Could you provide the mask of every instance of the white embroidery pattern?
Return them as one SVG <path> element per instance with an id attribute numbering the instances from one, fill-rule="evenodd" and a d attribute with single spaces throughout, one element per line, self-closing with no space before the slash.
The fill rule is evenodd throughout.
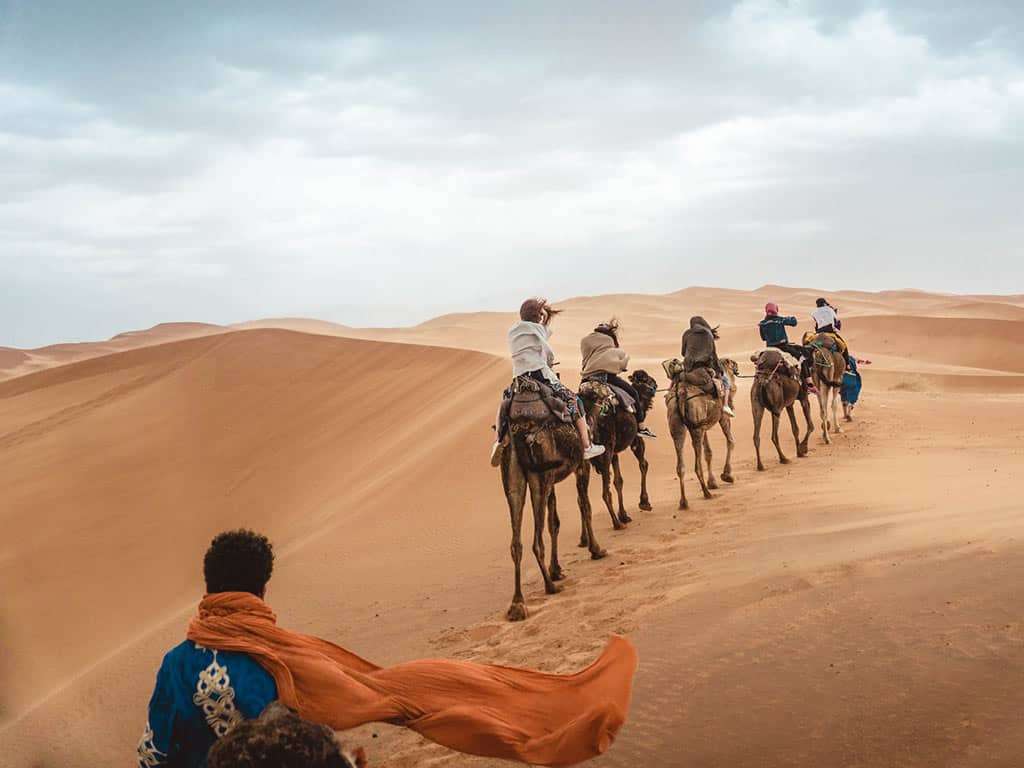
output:
<path id="1" fill-rule="evenodd" d="M 138 764 L 139 768 L 154 768 L 157 766 L 163 765 L 166 754 L 156 749 L 153 739 L 154 735 L 152 730 L 148 721 L 147 721 L 144 732 L 138 744 Z"/>
<path id="2" fill-rule="evenodd" d="M 194 703 L 201 708 L 209 725 L 218 739 L 223 737 L 244 718 L 234 705 L 235 693 L 231 686 L 227 667 L 219 664 L 215 649 L 212 662 L 204 670 L 200 671 L 196 689 L 193 699 Z"/>

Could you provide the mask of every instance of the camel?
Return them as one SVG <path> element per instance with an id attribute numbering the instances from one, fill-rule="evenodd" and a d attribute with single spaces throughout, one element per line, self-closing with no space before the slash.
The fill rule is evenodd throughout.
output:
<path id="1" fill-rule="evenodd" d="M 750 394 L 754 428 L 753 438 L 757 462 L 757 471 L 764 471 L 760 450 L 760 431 L 764 411 L 768 410 L 772 416 L 772 441 L 777 451 L 780 463 L 787 464 L 789 460 L 782 451 L 778 435 L 781 410 L 786 409 L 791 425 L 798 457 L 807 456 L 809 437 L 814 428 L 807 391 L 798 374 L 793 375 L 780 351 L 769 349 L 751 357 L 751 361 L 756 363 L 756 372 Z M 794 407 L 798 399 L 801 405 L 807 427 L 806 433 L 800 438 Z"/>
<path id="2" fill-rule="evenodd" d="M 813 382 L 818 391 L 823 440 L 827 444 L 831 443 L 831 431 L 842 432 L 838 417 L 838 411 L 843 373 L 845 369 L 845 358 L 838 348 L 834 336 L 828 333 L 816 334 L 808 333 L 805 337 L 805 346 L 812 347 L 812 376 Z M 828 413 L 829 404 L 832 411 L 830 420 Z"/>
<path id="3" fill-rule="evenodd" d="M 526 495 L 530 496 L 534 519 L 533 550 L 544 581 L 546 594 L 555 594 L 562 590 L 556 583 L 565 577 L 558 559 L 558 537 L 560 526 L 554 488 L 557 483 L 575 473 L 582 527 L 592 559 L 601 559 L 608 553 L 599 546 L 592 527 L 592 514 L 588 494 L 590 464 L 583 459 L 583 445 L 575 426 L 554 416 L 538 390 L 531 390 L 528 383 L 515 392 L 508 413 L 510 443 L 502 453 L 501 466 L 502 483 L 510 512 L 512 531 L 511 554 L 515 571 L 515 589 L 512 603 L 506 615 L 509 621 L 520 621 L 528 617 L 521 585 L 521 562 L 523 550 L 521 531 Z M 546 565 L 543 537 L 545 518 L 551 540 L 550 566 Z"/>
<path id="4" fill-rule="evenodd" d="M 651 510 L 647 489 L 647 473 L 649 464 L 645 457 L 646 449 L 643 439 L 638 436 L 638 422 L 636 416 L 622 407 L 608 407 L 607 400 L 611 393 L 604 382 L 597 379 L 581 384 L 580 390 L 596 442 L 605 446 L 606 452 L 591 462 L 602 477 L 602 496 L 615 529 L 619 530 L 633 520 L 625 510 L 623 495 L 623 481 L 618 455 L 629 446 L 638 460 L 641 476 L 641 488 L 639 508 L 645 511 Z M 641 398 L 640 407 L 649 411 L 657 386 L 656 381 L 642 369 L 630 375 L 629 379 Z M 613 470 L 615 487 L 618 499 L 618 514 L 614 511 L 611 490 L 611 477 Z M 581 536 L 580 547 L 586 547 L 589 543 L 584 529 Z"/>
<path id="5" fill-rule="evenodd" d="M 720 424 L 727 441 L 727 456 L 721 477 L 724 482 L 734 482 L 731 470 L 731 456 L 735 443 L 731 431 L 731 418 L 723 412 L 723 398 L 706 393 L 702 385 L 696 382 L 704 375 L 700 370 L 688 373 L 680 373 L 674 377 L 666 397 L 668 424 L 675 446 L 677 458 L 676 470 L 680 486 L 679 510 L 689 509 L 684 483 L 685 465 L 683 455 L 687 432 L 694 444 L 695 470 L 705 499 L 713 498 L 710 491 L 718 488 L 712 468 L 712 452 L 707 432 L 716 423 Z M 738 367 L 734 360 L 721 359 L 720 363 L 730 383 L 730 393 L 735 391 Z M 703 463 L 707 463 L 708 475 L 706 480 Z"/>

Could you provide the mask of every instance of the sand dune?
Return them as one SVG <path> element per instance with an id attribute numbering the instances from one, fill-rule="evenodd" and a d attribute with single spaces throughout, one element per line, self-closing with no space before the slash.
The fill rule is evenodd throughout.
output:
<path id="1" fill-rule="evenodd" d="M 159 655 L 179 638 L 201 586 L 199 557 L 211 534 L 244 524 L 267 531 L 279 546 L 279 564 L 269 597 L 285 624 L 330 638 L 385 664 L 430 654 L 567 671 L 583 665 L 611 630 L 635 634 L 643 654 L 634 716 L 603 765 L 674 766 L 682 753 L 696 765 L 1016 765 L 1020 744 L 1005 713 L 1019 712 L 1024 698 L 1010 682 L 1023 662 L 1016 583 L 1024 525 L 1013 501 L 1024 470 L 1024 322 L 1013 318 L 1024 298 L 844 291 L 827 293 L 840 306 L 854 352 L 872 358 L 860 420 L 830 448 L 813 441 L 810 459 L 754 473 L 745 379 L 741 384 L 734 486 L 680 515 L 671 442 L 664 436 L 650 445 L 652 513 L 639 513 L 629 530 L 613 534 L 594 482 L 596 532 L 613 556 L 593 563 L 573 547 L 578 524 L 570 490 L 560 492 L 566 592 L 544 597 L 529 555 L 524 559 L 531 619 L 515 626 L 501 619 L 511 593 L 507 512 L 497 476 L 485 463 L 496 396 L 509 374 L 503 343 L 512 312 L 453 313 L 409 329 L 358 329 L 298 318 L 257 321 L 233 328 L 176 323 L 91 344 L 2 351 L 0 367 L 13 377 L 0 383 L 0 522 L 8 533 L 0 547 L 0 587 L 3 591 L 0 726 L 6 765 L 78 767 L 130 762 Z M 692 313 L 721 324 L 721 352 L 742 357 L 760 346 L 755 327 L 765 300 L 777 300 L 806 326 L 817 290 L 767 286 L 752 292 L 693 287 L 667 295 L 607 295 L 566 300 L 553 337 L 567 383 L 578 381 L 578 339 L 598 320 L 617 314 L 632 361 L 661 376 L 659 360 L 677 354 L 679 334 Z M 497 766 L 454 756 L 405 733 L 370 726 L 349 737 L 368 744 L 374 766 Z M 636 464 L 625 458 L 627 506 L 636 511 Z M 649 423 L 664 434 L 664 406 L 659 400 Z"/>
<path id="2" fill-rule="evenodd" d="M 930 318 L 899 316 L 850 318 L 844 326 L 843 334 L 852 349 L 882 352 L 886 354 L 902 357 L 909 361 L 920 360 L 981 368 L 997 371 L 1024 372 L 1024 322 L 966 318 Z"/>
<path id="3" fill-rule="evenodd" d="M 984 301 L 953 304 L 943 307 L 940 311 L 943 317 L 961 317 L 979 319 L 988 319 L 1020 321 L 1024 319 L 1024 306 L 994 301 Z"/>
<path id="4" fill-rule="evenodd" d="M 9 533 L 0 556 L 0 584 L 5 595 L 4 622 L 10 627 L 8 643 L 21 671 L 8 689 L 13 708 L 23 707 L 130 635 L 165 618 L 169 609 L 194 595 L 200 583 L 196 566 L 184 569 L 214 532 L 240 523 L 269 531 L 283 547 L 353 513 L 346 506 L 425 449 L 415 438 L 426 423 L 419 413 L 449 394 L 441 382 L 500 385 L 502 364 L 475 353 L 398 347 L 270 330 L 230 333 L 151 347 L 56 368 L 0 384 L 0 457 L 0 483 L 6 492 L 0 522 Z M 432 437 L 429 450 L 446 451 L 459 431 Z M 91 628 L 70 644 L 63 626 Z M 453 404 L 469 395 L 456 392 Z"/>
<path id="5" fill-rule="evenodd" d="M 121 333 L 104 341 L 56 344 L 29 350 L 16 350 L 8 348 L 0 348 L 0 380 L 11 378 L 54 367 L 92 358 L 175 340 L 198 337 L 223 332 L 223 327 L 206 323 L 188 322 L 161 323 L 148 329 Z"/>

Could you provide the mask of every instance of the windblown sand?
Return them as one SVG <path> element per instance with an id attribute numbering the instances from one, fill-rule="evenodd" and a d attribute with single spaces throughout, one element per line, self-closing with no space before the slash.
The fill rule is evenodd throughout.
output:
<path id="1" fill-rule="evenodd" d="M 828 447 L 815 435 L 810 457 L 779 465 L 764 425 L 765 473 L 754 472 L 747 380 L 741 381 L 733 485 L 704 501 L 689 470 L 690 512 L 679 512 L 672 446 L 661 400 L 648 422 L 662 436 L 650 445 L 652 512 L 639 512 L 636 463 L 625 453 L 627 505 L 636 522 L 613 533 L 596 476 L 590 490 L 598 536 L 611 556 L 593 563 L 576 548 L 578 525 L 573 488 L 559 492 L 566 590 L 545 597 L 529 548 L 524 561 L 530 618 L 516 625 L 502 619 L 512 593 L 508 516 L 497 473 L 486 462 L 496 397 L 510 375 L 503 348 L 510 312 L 445 316 L 411 329 L 360 330 L 300 319 L 268 320 L 233 328 L 177 323 L 96 343 L 0 352 L 1 591 L 0 765 L 94 767 L 131 763 L 160 655 L 178 641 L 201 590 L 201 555 L 212 534 L 242 524 L 271 534 L 280 554 L 268 597 L 284 625 L 322 635 L 381 663 L 439 655 L 570 672 L 589 661 L 612 631 L 631 634 L 641 651 L 632 716 L 613 749 L 594 764 L 613 766 L 1016 766 L 1024 763 L 1024 623 L 1024 523 L 1018 494 L 1024 471 L 1024 296 L 951 296 L 899 291 L 834 293 L 854 354 L 872 359 L 856 421 Z M 774 299 L 806 325 L 816 291 L 768 287 L 754 292 L 694 288 L 663 296 L 617 295 L 567 300 L 553 337 L 567 384 L 578 381 L 578 339 L 597 322 L 615 313 L 634 364 L 664 379 L 659 361 L 678 354 L 679 334 L 693 313 L 722 326 L 721 352 L 736 357 L 747 375 L 763 302 Z M 388 726 L 372 726 L 348 735 L 368 748 L 373 766 L 485 766 L 493 763 L 452 754 Z M 715 463 L 719 472 L 725 443 L 714 433 Z M 783 449 L 794 457 L 792 435 L 782 426 Z"/>

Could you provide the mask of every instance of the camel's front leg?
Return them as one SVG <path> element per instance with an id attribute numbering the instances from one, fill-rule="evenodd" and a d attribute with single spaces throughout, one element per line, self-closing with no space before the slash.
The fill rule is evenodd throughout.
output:
<path id="1" fill-rule="evenodd" d="M 542 477 L 531 477 L 529 483 L 534 519 L 534 534 L 533 549 L 545 586 L 545 591 L 549 594 L 556 594 L 561 588 L 553 582 L 545 561 L 545 552 L 543 536 L 544 532 L 547 507 L 552 488 L 552 484 Z"/>
<path id="2" fill-rule="evenodd" d="M 796 418 L 794 404 L 790 403 L 787 407 L 787 413 L 794 439 L 798 458 L 802 455 L 799 434 L 799 429 Z"/>
<path id="3" fill-rule="evenodd" d="M 822 435 L 823 441 L 827 444 L 831 444 L 831 438 L 829 432 L 829 421 L 827 411 L 827 401 L 829 389 L 829 385 L 822 382 L 818 385 L 818 397 L 822 431 Z"/>
<path id="4" fill-rule="evenodd" d="M 772 414 L 772 441 L 776 449 L 781 464 L 787 464 L 790 462 L 782 450 L 779 435 L 780 415 L 773 411 Z"/>
<path id="5" fill-rule="evenodd" d="M 677 458 L 676 470 L 680 488 L 680 493 L 679 510 L 687 510 L 689 507 L 685 492 L 685 481 L 684 483 L 685 469 L 684 452 L 685 448 L 686 432 L 685 428 L 680 428 L 679 433 L 672 435 L 675 447 Z"/>
<path id="6" fill-rule="evenodd" d="M 702 450 L 704 446 L 705 431 L 701 429 L 695 429 L 690 431 L 690 437 L 694 447 L 695 467 L 695 471 L 705 499 L 709 499 L 713 498 L 706 481 L 702 457 Z"/>
<path id="7" fill-rule="evenodd" d="M 624 506 L 623 491 L 624 480 L 623 482 L 618 453 L 612 455 L 611 461 L 612 469 L 614 473 L 614 485 L 616 490 L 618 503 L 618 519 L 624 525 L 632 522 L 632 518 L 627 513 Z"/>
<path id="8" fill-rule="evenodd" d="M 721 477 L 724 482 L 731 483 L 735 482 L 732 474 L 731 459 L 735 445 L 735 440 L 732 433 L 731 426 L 732 418 L 723 414 L 720 424 L 721 428 L 726 439 L 726 456 L 725 463 Z"/>
<path id="9" fill-rule="evenodd" d="M 798 456 L 806 456 L 809 451 L 809 438 L 814 430 L 812 411 L 808 395 L 805 392 L 800 400 L 801 404 L 801 408 L 805 419 L 806 429 L 803 437 L 800 441 L 800 447 L 798 450 Z"/>
<path id="10" fill-rule="evenodd" d="M 605 557 L 607 553 L 598 543 L 592 525 L 592 509 L 590 504 L 588 491 L 590 474 L 590 462 L 582 461 L 576 472 L 576 477 L 579 507 L 581 515 L 581 546 L 588 547 L 591 554 L 591 558 L 595 560 Z"/>
<path id="11" fill-rule="evenodd" d="M 645 458 L 646 448 L 643 438 L 637 437 L 632 444 L 631 448 L 638 461 L 640 472 L 640 478 L 641 490 L 639 504 L 640 509 L 646 511 L 651 511 L 652 507 L 649 500 L 647 488 L 647 475 L 649 463 Z"/>
<path id="12" fill-rule="evenodd" d="M 713 469 L 712 456 L 712 451 L 708 431 L 703 431 L 704 462 L 706 466 L 707 476 L 707 485 L 712 491 L 718 488 Z"/>
<path id="13" fill-rule="evenodd" d="M 551 577 L 553 581 L 558 581 L 564 579 L 564 573 L 560 565 L 558 557 L 558 537 L 560 529 L 560 521 L 557 510 L 557 501 L 554 487 L 553 486 L 549 496 L 547 515 L 548 529 L 551 542 L 551 553 L 549 571 Z"/>
<path id="14" fill-rule="evenodd" d="M 765 469 L 761 458 L 760 449 L 760 435 L 762 422 L 765 408 L 759 403 L 755 401 L 753 392 L 752 392 L 753 438 L 756 460 L 756 467 L 757 471 L 764 471 Z"/>
<path id="15" fill-rule="evenodd" d="M 527 482 L 524 474 L 517 461 L 512 445 L 507 448 L 507 454 L 511 454 L 511 460 L 506 460 L 502 469 L 504 488 L 510 512 L 512 535 L 510 550 L 515 572 L 515 589 L 512 604 L 506 613 L 509 621 L 522 621 L 527 617 L 527 613 L 521 587 L 521 562 L 523 551 L 521 535 L 523 514 L 527 491 Z"/>
<path id="16" fill-rule="evenodd" d="M 831 399 L 832 401 L 832 425 L 836 433 L 842 433 L 843 429 L 839 420 L 838 415 L 840 396 L 840 386 L 835 386 L 832 391 Z"/>
<path id="17" fill-rule="evenodd" d="M 613 505 L 613 499 L 611 491 L 611 460 L 607 452 L 592 462 L 601 475 L 602 485 L 602 498 L 605 504 L 615 530 L 619 530 L 625 527 L 619 520 L 615 513 Z"/>

